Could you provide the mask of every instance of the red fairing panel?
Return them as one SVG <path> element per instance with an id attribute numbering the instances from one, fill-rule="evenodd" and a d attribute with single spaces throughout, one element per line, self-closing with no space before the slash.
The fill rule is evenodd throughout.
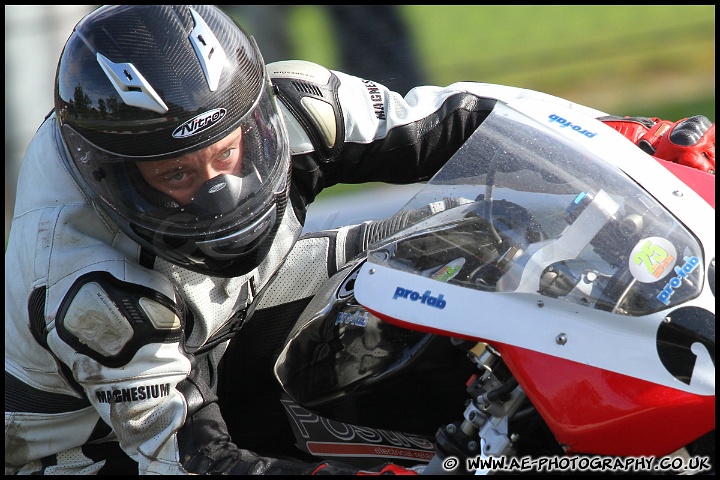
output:
<path id="1" fill-rule="evenodd" d="M 715 175 L 711 174 L 689 167 L 662 160 L 657 161 L 682 181 L 690 187 L 710 205 L 715 209 Z"/>
<path id="2" fill-rule="evenodd" d="M 521 348 L 498 344 L 494 344 L 528 396 L 548 424 L 559 443 L 566 446 L 568 453 L 633 456 L 659 456 L 668 455 L 708 432 L 707 425 L 715 425 L 715 396 L 699 396 L 634 378 Z"/>
<path id="3" fill-rule="evenodd" d="M 631 377 L 526 349 L 493 342 L 493 346 L 497 349 L 521 386 L 552 431 L 556 439 L 569 453 L 624 456 L 664 456 L 672 453 L 710 431 L 706 425 L 715 425 L 715 396 L 699 396 Z M 477 341 L 486 341 L 485 339 L 469 337 L 430 327 L 421 326 L 393 318 L 376 311 L 368 310 L 387 323 L 411 329 L 439 335 L 451 336 Z"/>

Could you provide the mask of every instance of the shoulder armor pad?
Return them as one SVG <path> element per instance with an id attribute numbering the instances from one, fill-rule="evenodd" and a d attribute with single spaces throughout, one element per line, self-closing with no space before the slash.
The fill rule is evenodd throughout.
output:
<path id="1" fill-rule="evenodd" d="M 59 337 L 78 352 L 88 356 L 108 367 L 121 367 L 130 361 L 139 348 L 150 343 L 172 343 L 180 340 L 183 326 L 180 313 L 174 302 L 158 292 L 140 285 L 120 281 L 107 272 L 93 272 L 82 276 L 73 284 L 61 305 L 56 320 L 56 326 Z"/>
<path id="2" fill-rule="evenodd" d="M 326 68 L 310 62 L 293 60 L 270 63 L 267 67 L 270 77 L 279 97 L 306 131 L 315 149 L 322 160 L 328 160 L 336 156 L 341 148 L 345 137 L 345 131 L 342 111 L 338 98 L 338 89 L 340 82 L 336 75 Z"/>

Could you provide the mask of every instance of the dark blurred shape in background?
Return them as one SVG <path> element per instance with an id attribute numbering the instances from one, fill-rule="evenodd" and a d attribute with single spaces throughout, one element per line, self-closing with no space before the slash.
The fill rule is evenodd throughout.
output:
<path id="1" fill-rule="evenodd" d="M 404 95 L 413 87 L 427 82 L 422 66 L 403 14 L 398 5 L 321 5 L 328 17 L 338 53 L 338 70 L 380 83 Z M 256 40 L 266 63 L 282 60 L 297 59 L 298 55 L 289 34 L 292 5 L 220 5 L 229 15 L 235 18 Z"/>

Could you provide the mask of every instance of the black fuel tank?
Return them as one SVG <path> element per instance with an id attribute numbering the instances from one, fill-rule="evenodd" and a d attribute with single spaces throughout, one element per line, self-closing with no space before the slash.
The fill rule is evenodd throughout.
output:
<path id="1" fill-rule="evenodd" d="M 361 263 L 347 267 L 331 278 L 308 306 L 291 332 L 275 366 L 276 376 L 289 396 L 300 405 L 325 417 L 344 422 L 376 428 L 397 430 L 433 436 L 439 426 L 457 419 L 462 414 L 467 396 L 465 383 L 476 369 L 463 350 L 455 346 L 449 338 L 401 328 L 381 321 L 356 302 L 353 293 L 353 284 Z"/>

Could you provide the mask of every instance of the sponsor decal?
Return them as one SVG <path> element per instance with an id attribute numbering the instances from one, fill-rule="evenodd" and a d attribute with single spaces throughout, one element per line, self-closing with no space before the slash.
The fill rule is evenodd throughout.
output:
<path id="1" fill-rule="evenodd" d="M 692 306 L 686 306 L 674 310 L 668 315 L 669 321 L 664 321 L 659 323 L 656 338 L 656 346 L 658 355 L 663 365 L 676 379 L 690 386 L 694 376 L 697 382 L 702 378 L 715 378 L 715 314 L 703 308 Z M 714 392 L 714 380 L 712 386 Z"/>
<path id="2" fill-rule="evenodd" d="M 216 109 L 210 110 L 196 116 L 185 122 L 179 126 L 173 131 L 172 136 L 175 138 L 184 138 L 198 134 L 210 128 L 222 120 L 226 114 L 226 109 L 222 108 L 218 108 Z"/>
<path id="3" fill-rule="evenodd" d="M 299 443 L 307 451 L 318 456 L 384 458 L 406 459 L 420 461 L 428 461 L 434 456 L 434 445 L 429 439 L 417 434 L 373 428 L 351 424 L 329 419 L 318 415 L 304 408 L 292 401 L 283 399 L 282 402 L 291 421 L 292 428 Z"/>
<path id="4" fill-rule="evenodd" d="M 695 270 L 699 264 L 699 259 L 694 256 L 690 257 L 684 257 L 685 263 L 681 266 L 675 266 L 674 271 L 677 275 L 676 277 L 670 279 L 664 288 L 656 297 L 667 306 L 670 302 L 670 298 L 682 284 L 682 280 Z"/>
<path id="5" fill-rule="evenodd" d="M 422 295 L 418 292 L 400 287 L 397 287 L 393 296 L 393 300 L 400 299 L 407 299 L 416 302 L 418 301 L 423 304 L 440 309 L 445 309 L 446 303 L 442 294 L 433 297 L 431 291 L 427 290 Z"/>
<path id="6" fill-rule="evenodd" d="M 152 398 L 158 398 L 168 396 L 170 391 L 170 383 L 165 384 L 143 385 L 135 387 L 114 389 L 102 390 L 97 390 L 95 393 L 96 398 L 99 403 L 106 403 L 110 404 L 121 403 L 126 403 L 145 400 Z"/>
<path id="7" fill-rule="evenodd" d="M 342 283 L 338 289 L 337 294 L 338 299 L 344 299 L 354 294 L 354 288 L 355 282 L 357 278 L 361 267 L 362 267 L 363 263 L 360 263 L 345 279 Z"/>
<path id="8" fill-rule="evenodd" d="M 459 272 L 465 263 L 465 259 L 463 257 L 453 260 L 446 265 L 441 268 L 430 277 L 436 280 L 443 282 L 447 282 L 456 276 Z"/>
<path id="9" fill-rule="evenodd" d="M 344 312 L 342 311 L 338 313 L 335 321 L 335 325 L 353 325 L 363 327 L 367 327 L 368 317 L 368 313 L 364 311 Z"/>
<path id="10" fill-rule="evenodd" d="M 676 249 L 670 241 L 661 237 L 649 237 L 639 241 L 631 251 L 629 262 L 629 270 L 632 276 L 640 282 L 645 283 L 651 283 L 660 280 L 671 273 L 677 257 Z"/>
<path id="11" fill-rule="evenodd" d="M 383 99 L 378 86 L 374 82 L 367 80 L 363 80 L 363 84 L 364 83 L 369 95 L 371 103 L 372 103 L 376 118 L 381 120 L 385 120 L 386 116 L 384 104 Z"/>
<path id="12" fill-rule="evenodd" d="M 578 125 L 573 124 L 572 122 L 557 115 L 552 114 L 548 117 L 551 123 L 555 123 L 559 124 L 563 128 L 568 128 L 581 134 L 589 138 L 592 138 L 598 134 L 595 132 L 591 132 L 584 128 Z"/>

